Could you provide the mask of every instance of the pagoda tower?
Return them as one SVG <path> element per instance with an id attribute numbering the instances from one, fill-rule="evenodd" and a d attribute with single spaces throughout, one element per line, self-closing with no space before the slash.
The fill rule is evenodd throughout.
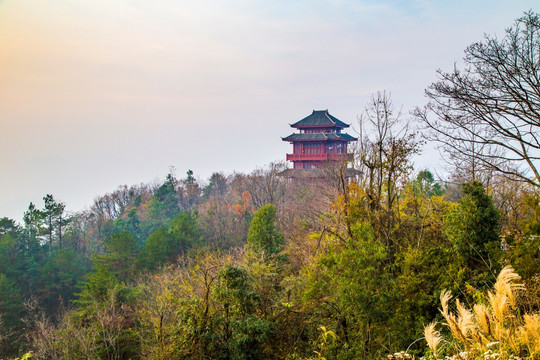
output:
<path id="1" fill-rule="evenodd" d="M 293 124 L 290 124 L 291 127 L 299 130 L 299 133 L 294 133 L 282 139 L 293 144 L 293 154 L 286 154 L 286 159 L 293 162 L 293 169 L 314 169 L 321 168 L 330 161 L 340 161 L 352 159 L 352 154 L 347 152 L 347 144 L 358 139 L 342 132 L 343 129 L 351 126 L 343 122 L 328 113 L 328 110 L 314 110 L 312 114 Z"/>

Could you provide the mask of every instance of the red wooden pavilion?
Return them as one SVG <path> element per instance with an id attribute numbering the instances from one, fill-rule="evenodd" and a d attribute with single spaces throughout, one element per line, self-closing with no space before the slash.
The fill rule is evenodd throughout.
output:
<path id="1" fill-rule="evenodd" d="M 294 133 L 282 139 L 293 144 L 293 154 L 286 154 L 286 159 L 293 162 L 293 169 L 314 169 L 321 168 L 330 161 L 340 161 L 352 159 L 352 154 L 347 152 L 347 144 L 358 139 L 342 132 L 343 129 L 351 126 L 343 122 L 328 113 L 328 110 L 314 110 L 312 114 L 293 124 L 290 124 L 291 127 L 299 130 L 299 133 Z"/>

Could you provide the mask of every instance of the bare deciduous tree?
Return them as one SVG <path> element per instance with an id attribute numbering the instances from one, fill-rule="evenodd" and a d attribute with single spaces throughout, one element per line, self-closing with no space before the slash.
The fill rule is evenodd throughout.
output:
<path id="1" fill-rule="evenodd" d="M 269 164 L 266 168 L 259 168 L 255 170 L 248 176 L 246 184 L 246 190 L 250 193 L 255 207 L 259 208 L 266 204 L 271 203 L 276 206 L 283 199 L 284 193 L 284 182 L 283 178 L 279 177 L 279 173 L 286 169 L 286 164 L 282 162 L 274 162 Z"/>
<path id="2" fill-rule="evenodd" d="M 411 157 L 419 152 L 421 143 L 417 138 L 416 134 L 411 132 L 408 126 L 408 122 L 402 118 L 402 113 L 394 108 L 390 95 L 385 92 L 378 92 L 367 105 L 365 110 L 359 118 L 359 139 L 354 164 L 358 171 L 357 182 L 366 194 L 368 211 L 371 217 L 370 221 L 390 247 L 391 237 L 399 192 L 408 180 L 411 168 Z"/>
<path id="3" fill-rule="evenodd" d="M 483 41 L 470 45 L 465 51 L 464 66 L 461 70 L 456 64 L 452 72 L 438 71 L 438 81 L 432 84 L 425 92 L 431 102 L 423 109 L 416 109 L 415 114 L 430 130 L 430 138 L 440 142 L 445 150 L 457 160 L 463 162 L 474 171 L 481 169 L 490 169 L 539 187 L 540 181 L 540 16 L 528 11 L 524 16 L 516 20 L 514 25 L 506 30 L 506 35 L 502 40 L 486 35 Z"/>

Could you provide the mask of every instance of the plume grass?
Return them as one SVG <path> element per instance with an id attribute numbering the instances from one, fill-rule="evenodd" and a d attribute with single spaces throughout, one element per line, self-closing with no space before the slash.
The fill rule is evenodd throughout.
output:
<path id="1" fill-rule="evenodd" d="M 432 353 L 437 357 L 438 350 L 438 346 L 442 339 L 440 332 L 435 329 L 436 324 L 434 321 L 425 327 L 424 331 L 424 335 L 427 343 Z"/>
<path id="2" fill-rule="evenodd" d="M 440 311 L 445 320 L 444 325 L 448 327 L 453 338 L 452 342 L 461 348 L 465 348 L 466 352 L 472 354 L 498 354 L 505 359 L 517 358 L 540 359 L 540 314 L 536 313 L 520 315 L 516 305 L 517 292 L 525 290 L 520 277 L 511 266 L 506 266 L 499 274 L 492 290 L 487 292 L 487 302 L 473 305 L 472 311 L 457 299 L 451 304 L 453 297 L 449 290 L 443 290 L 440 295 L 441 307 Z M 430 323 L 424 330 L 425 338 L 432 353 L 437 360 L 438 346 L 441 341 L 445 341 L 435 327 L 435 323 Z"/>

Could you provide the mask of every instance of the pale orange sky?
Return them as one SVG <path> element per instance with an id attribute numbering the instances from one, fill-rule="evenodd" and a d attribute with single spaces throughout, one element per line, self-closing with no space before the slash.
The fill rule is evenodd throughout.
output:
<path id="1" fill-rule="evenodd" d="M 282 160 L 290 149 L 280 138 L 292 132 L 288 125 L 308 115 L 314 109 L 326 109 L 346 123 L 354 123 L 372 93 L 384 89 L 391 92 L 396 106 L 403 104 L 405 112 L 424 103 L 423 89 L 434 81 L 436 68 L 448 69 L 462 57 L 464 48 L 487 33 L 503 35 L 503 30 L 526 10 L 535 10 L 536 0 L 437 1 L 283 0 L 266 1 L 258 0 L 158 0 L 151 2 L 140 0 L 0 0 L 0 179 L 0 215 L 20 219 L 30 201 L 42 206 L 42 197 L 50 192 L 74 211 L 89 206 L 95 196 L 114 190 L 119 185 L 163 179 L 171 165 L 181 178 L 189 168 L 204 180 L 214 171 L 250 171 L 271 161 Z M 437 159 L 429 156 L 420 166 L 435 168 Z"/>

